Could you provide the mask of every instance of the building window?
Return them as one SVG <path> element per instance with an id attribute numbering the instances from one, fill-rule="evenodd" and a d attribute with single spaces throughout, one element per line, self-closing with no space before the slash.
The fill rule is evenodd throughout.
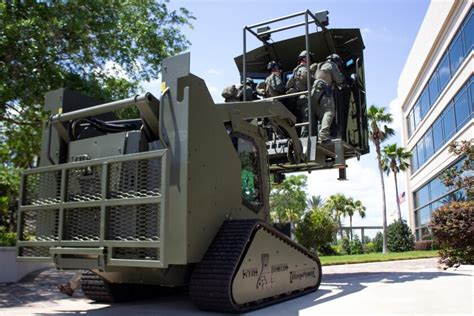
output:
<path id="1" fill-rule="evenodd" d="M 442 117 L 438 117 L 438 118 L 433 125 L 433 138 L 434 150 L 435 152 L 442 147 L 443 143 L 444 145 L 443 126 Z"/>
<path id="2" fill-rule="evenodd" d="M 471 11 L 469 15 L 469 17 L 464 26 L 463 32 L 464 34 L 466 52 L 468 53 L 473 49 L 474 41 L 474 15 L 471 8 Z"/>
<path id="3" fill-rule="evenodd" d="M 458 130 L 462 128 L 467 122 L 470 118 L 470 107 L 468 93 L 467 89 L 465 87 L 461 93 L 456 96 L 454 100 L 454 104 L 456 117 L 456 123 Z"/>
<path id="4" fill-rule="evenodd" d="M 430 104 L 433 105 L 437 99 L 438 95 L 439 95 L 438 82 L 438 77 L 437 70 L 436 70 L 429 82 L 428 86 L 429 90 Z"/>
<path id="5" fill-rule="evenodd" d="M 425 117 L 429 110 L 436 101 L 441 92 L 444 90 L 451 77 L 456 71 L 466 56 L 468 56 L 472 50 L 473 42 L 473 23 L 473 10 L 471 9 L 466 18 L 462 26 L 454 37 L 441 60 L 433 72 L 432 76 L 427 84 L 422 90 L 422 92 L 412 109 L 413 114 L 407 117 L 408 123 L 409 137 L 414 133 L 420 122 Z"/>
<path id="6" fill-rule="evenodd" d="M 451 75 L 450 70 L 449 59 L 447 55 L 445 55 L 443 59 L 442 59 L 438 68 L 439 83 L 440 91 L 444 90 L 444 89 L 447 84 L 449 80 Z"/>
<path id="7" fill-rule="evenodd" d="M 464 57 L 462 38 L 462 34 L 458 34 L 454 41 L 452 42 L 450 47 L 449 48 L 449 55 L 451 67 L 451 73 L 454 74 L 459 66 L 462 62 Z"/>
<path id="8" fill-rule="evenodd" d="M 445 141 L 449 140 L 454 134 L 456 131 L 456 126 L 453 103 L 452 105 L 452 103 L 444 110 L 443 120 L 445 136 Z"/>

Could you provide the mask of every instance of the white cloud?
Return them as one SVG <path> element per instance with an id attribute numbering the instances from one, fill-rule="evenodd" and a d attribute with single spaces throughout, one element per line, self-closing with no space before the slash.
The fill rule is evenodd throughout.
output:
<path id="1" fill-rule="evenodd" d="M 221 73 L 221 72 L 215 69 L 212 68 L 207 71 L 208 74 L 216 75 L 220 75 Z"/>
<path id="2" fill-rule="evenodd" d="M 402 118 L 402 111 L 400 103 L 398 98 L 396 98 L 389 103 L 389 106 L 387 110 L 391 113 L 393 118 L 393 122 L 389 125 L 393 128 L 394 128 L 398 135 L 401 135 L 402 125 L 404 120 Z"/>
<path id="3" fill-rule="evenodd" d="M 367 36 L 368 34 L 372 32 L 372 29 L 367 27 L 364 28 L 363 29 L 362 27 L 361 32 L 363 36 Z"/>
<path id="4" fill-rule="evenodd" d="M 347 175 L 348 181 L 337 181 L 338 173 L 337 169 L 315 171 L 308 175 L 308 186 L 307 191 L 309 195 L 320 195 L 326 200 L 331 194 L 341 193 L 349 197 L 360 200 L 366 208 L 366 216 L 363 220 L 357 215 L 353 217 L 353 226 L 382 226 L 383 217 L 382 214 L 382 192 L 379 173 L 374 152 L 362 157 L 360 161 L 353 159 L 347 161 Z M 386 193 L 387 217 L 387 223 L 389 224 L 397 218 L 397 209 L 395 195 L 395 187 L 393 176 L 388 177 L 384 174 L 384 178 Z M 397 176 L 399 191 L 401 194 L 405 189 L 405 174 Z M 407 201 L 401 205 L 403 219 L 407 219 Z M 343 225 L 349 226 L 349 218 L 343 219 Z M 365 231 L 369 236 L 373 236 L 376 231 Z M 356 232 L 359 236 L 361 232 Z"/>

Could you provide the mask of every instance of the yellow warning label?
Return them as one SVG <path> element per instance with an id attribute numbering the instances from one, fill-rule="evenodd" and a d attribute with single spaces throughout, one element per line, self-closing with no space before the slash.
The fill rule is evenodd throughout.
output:
<path id="1" fill-rule="evenodd" d="M 62 108 L 61 106 L 59 109 L 58 107 L 58 114 L 62 114 L 63 109 Z"/>
<path id="2" fill-rule="evenodd" d="M 166 84 L 167 83 L 163 82 L 161 84 L 161 92 L 163 92 L 166 88 Z"/>

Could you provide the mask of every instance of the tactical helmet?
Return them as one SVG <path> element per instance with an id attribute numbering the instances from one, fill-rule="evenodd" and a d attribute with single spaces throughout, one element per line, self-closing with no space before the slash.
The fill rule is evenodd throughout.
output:
<path id="1" fill-rule="evenodd" d="M 298 59 L 298 60 L 302 60 L 300 59 L 306 58 L 306 50 L 304 50 L 299 54 Z M 310 59 L 314 59 L 314 54 L 310 52 L 309 51 L 309 55 Z"/>
<path id="2" fill-rule="evenodd" d="M 245 85 L 248 85 L 252 87 L 255 87 L 256 85 L 252 78 L 246 78 L 245 81 Z"/>
<path id="3" fill-rule="evenodd" d="M 335 54 L 332 54 L 327 57 L 327 60 L 331 61 L 337 64 L 343 63 L 342 62 L 342 60 L 339 55 Z"/>
<path id="4" fill-rule="evenodd" d="M 276 68 L 277 69 L 282 69 L 282 67 L 281 63 L 274 61 L 272 61 L 268 63 L 267 68 L 268 70 L 272 70 Z"/>

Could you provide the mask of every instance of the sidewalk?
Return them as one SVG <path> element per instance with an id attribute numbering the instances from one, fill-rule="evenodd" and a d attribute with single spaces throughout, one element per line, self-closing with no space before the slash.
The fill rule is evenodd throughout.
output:
<path id="1" fill-rule="evenodd" d="M 253 312 L 248 315 L 269 315 L 273 316 L 302 315 L 389 315 L 399 314 L 424 315 L 473 315 L 474 266 L 462 266 L 456 269 L 441 270 L 437 268 L 436 258 L 333 266 L 323 267 L 323 279 L 320 289 L 316 292 Z M 200 311 L 192 303 L 186 294 L 177 295 L 119 304 L 108 304 L 96 303 L 85 298 L 79 289 L 72 298 L 59 292 L 56 285 L 67 283 L 75 272 L 59 271 L 49 269 L 30 276 L 18 283 L 0 284 L 0 315 L 14 315 L 51 314 L 67 315 L 75 314 L 110 315 L 124 314 L 137 315 L 218 315 Z"/>

